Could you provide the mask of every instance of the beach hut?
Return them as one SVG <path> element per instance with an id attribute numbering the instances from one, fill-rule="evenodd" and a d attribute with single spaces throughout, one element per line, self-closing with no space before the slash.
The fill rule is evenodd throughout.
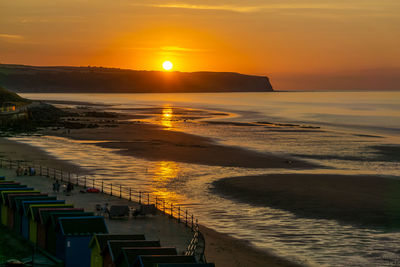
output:
<path id="1" fill-rule="evenodd" d="M 80 208 L 42 208 L 38 210 L 39 214 L 39 218 L 37 230 L 37 242 L 38 246 L 44 249 L 46 249 L 46 245 L 47 233 L 46 224 L 47 220 L 49 220 L 50 215 L 54 213 L 59 214 L 73 214 L 84 213 L 84 210 Z M 89 213 L 89 214 L 85 216 L 89 216 L 93 215 L 93 213 Z"/>
<path id="2" fill-rule="evenodd" d="M 29 192 L 39 192 L 32 189 L 33 188 L 29 188 L 25 187 L 27 188 L 0 188 L 0 194 L 1 198 L 3 197 L 3 193 L 12 193 Z M 3 225 L 7 225 L 8 215 L 8 207 L 4 206 L 0 199 L 1 213 L 1 222 Z"/>
<path id="3" fill-rule="evenodd" d="M 22 232 L 22 218 L 23 214 L 22 203 L 23 201 L 34 200 L 56 200 L 56 196 L 47 196 L 47 194 L 36 194 L 34 195 L 30 195 L 17 197 L 13 197 L 12 204 L 12 208 L 14 211 L 14 231 L 21 234 Z"/>
<path id="4" fill-rule="evenodd" d="M 107 245 L 103 251 L 102 254 L 103 262 L 103 266 L 116 266 L 116 262 L 122 251 L 122 248 L 129 247 L 161 247 L 160 242 L 161 241 L 157 241 L 135 240 L 109 240 L 108 242 L 107 240 Z M 130 259 L 125 259 L 124 257 L 121 257 L 121 261 L 131 262 L 128 260 Z"/>
<path id="5" fill-rule="evenodd" d="M 176 248 L 164 247 L 123 247 L 121 251 L 119 259 L 116 262 L 115 266 L 122 267 L 131 267 L 139 256 L 148 255 L 161 255 L 176 256 L 177 254 Z"/>
<path id="6" fill-rule="evenodd" d="M 22 207 L 21 226 L 21 233 L 24 238 L 29 239 L 29 222 L 28 211 L 30 207 L 30 205 L 45 204 L 65 204 L 65 200 L 28 200 L 26 201 L 22 201 L 21 203 Z"/>
<path id="7" fill-rule="evenodd" d="M 12 194 L 8 194 L 6 198 L 5 199 L 5 207 L 6 205 L 8 210 L 7 221 L 7 225 L 9 229 L 14 229 L 14 224 L 15 218 L 14 213 L 15 215 L 15 210 L 13 206 L 12 205 L 12 201 L 14 197 L 24 196 L 28 196 L 40 194 L 39 192 L 35 192 L 33 193 Z"/>
<path id="8" fill-rule="evenodd" d="M 95 234 L 107 234 L 108 230 L 103 216 L 89 216 L 87 217 L 62 217 L 58 218 L 58 225 L 56 247 L 56 256 L 64 261 L 65 267 L 82 266 L 90 266 L 91 255 L 91 251 L 89 247 L 90 242 Z"/>
<path id="9" fill-rule="evenodd" d="M 37 234 L 39 217 L 38 210 L 42 208 L 73 208 L 73 204 L 56 203 L 58 204 L 40 204 L 30 205 L 29 209 L 27 213 L 27 217 L 29 218 L 29 232 L 28 236 L 30 241 L 35 244 L 37 243 Z"/>
<path id="10" fill-rule="evenodd" d="M 135 267 L 153 267 L 158 265 L 156 264 L 170 263 L 168 264 L 177 263 L 196 263 L 196 260 L 194 256 L 180 256 L 158 255 L 141 255 L 136 258 L 136 259 L 132 266 Z"/>
<path id="11" fill-rule="evenodd" d="M 91 253 L 91 267 L 99 267 L 103 266 L 103 262 L 102 253 L 105 249 L 109 240 L 145 240 L 145 236 L 141 234 L 131 235 L 126 235 L 104 234 L 96 234 L 91 241 L 89 247 L 90 245 Z"/>
<path id="12" fill-rule="evenodd" d="M 93 216 L 93 214 L 92 213 L 82 212 L 73 212 L 72 210 L 71 214 L 62 212 L 56 213 L 51 213 L 46 222 L 45 221 L 46 233 L 46 250 L 56 256 L 57 236 L 57 232 L 59 229 L 59 221 L 58 219 L 62 217 L 84 217 Z"/>

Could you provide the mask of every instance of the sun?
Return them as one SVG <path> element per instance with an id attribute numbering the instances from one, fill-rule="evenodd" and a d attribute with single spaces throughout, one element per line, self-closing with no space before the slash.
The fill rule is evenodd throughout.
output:
<path id="1" fill-rule="evenodd" d="M 166 70 L 168 71 L 172 69 L 173 65 L 170 61 L 164 61 L 162 65 L 165 71 Z"/>

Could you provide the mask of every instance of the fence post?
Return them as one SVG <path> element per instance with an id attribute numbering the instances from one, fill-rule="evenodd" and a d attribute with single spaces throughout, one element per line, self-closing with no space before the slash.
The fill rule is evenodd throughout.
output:
<path id="1" fill-rule="evenodd" d="M 56 171 L 57 170 L 53 169 L 54 177 L 55 180 L 56 178 Z"/>
<path id="2" fill-rule="evenodd" d="M 103 194 L 104 190 L 104 180 L 102 180 L 101 183 L 101 191 Z"/>
<path id="3" fill-rule="evenodd" d="M 69 171 L 68 173 L 68 182 L 72 181 L 71 180 L 71 176 Z"/>
<path id="4" fill-rule="evenodd" d="M 87 182 L 87 177 L 85 175 L 84 180 L 84 188 L 86 188 Z"/>
<path id="5" fill-rule="evenodd" d="M 139 204 L 141 204 L 141 191 L 139 191 Z"/>
<path id="6" fill-rule="evenodd" d="M 185 224 L 187 227 L 188 217 L 188 211 L 186 208 L 185 215 Z"/>
<path id="7" fill-rule="evenodd" d="M 76 186 L 80 185 L 79 184 L 79 177 L 77 173 L 76 178 Z"/>
<path id="8" fill-rule="evenodd" d="M 178 223 L 180 223 L 180 206 L 178 206 Z"/>
<path id="9" fill-rule="evenodd" d="M 95 187 L 95 179 L 93 177 L 92 186 L 94 189 Z"/>
<path id="10" fill-rule="evenodd" d="M 193 231 L 194 224 L 193 226 L 194 221 L 193 214 L 191 216 L 191 228 Z"/>
<path id="11" fill-rule="evenodd" d="M 170 217 L 173 218 L 173 204 L 172 202 L 170 206 L 171 212 Z"/>
<path id="12" fill-rule="evenodd" d="M 131 186 L 129 189 L 129 201 L 133 200 L 131 198 Z"/>
<path id="13" fill-rule="evenodd" d="M 165 215 L 165 200 L 163 200 L 163 212 Z"/>
<path id="14" fill-rule="evenodd" d="M 61 181 L 63 181 L 63 173 L 61 169 L 60 171 L 61 177 Z"/>
<path id="15" fill-rule="evenodd" d="M 122 198 L 122 185 L 120 184 L 119 188 L 120 186 L 120 193 L 119 198 Z"/>
<path id="16" fill-rule="evenodd" d="M 49 168 L 47 166 L 47 177 L 51 178 L 50 177 Z"/>
<path id="17" fill-rule="evenodd" d="M 150 202 L 150 193 L 148 193 L 147 196 L 147 203 L 149 206 Z"/>
<path id="18" fill-rule="evenodd" d="M 155 206 L 157 209 L 158 200 L 158 196 L 156 196 L 155 201 Z"/>
<path id="19" fill-rule="evenodd" d="M 112 197 L 112 182 L 110 185 L 110 194 Z"/>

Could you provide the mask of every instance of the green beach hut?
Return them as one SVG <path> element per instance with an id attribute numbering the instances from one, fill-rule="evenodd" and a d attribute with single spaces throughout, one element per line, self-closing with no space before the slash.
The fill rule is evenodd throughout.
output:
<path id="1" fill-rule="evenodd" d="M 62 208 L 73 208 L 73 204 L 56 203 L 52 204 L 48 204 L 42 203 L 44 204 L 33 204 L 29 206 L 29 210 L 28 211 L 27 216 L 29 219 L 29 232 L 28 236 L 30 241 L 35 244 L 37 243 L 37 233 L 39 217 L 38 210 L 41 208 L 57 208 L 55 207 Z"/>
<path id="2" fill-rule="evenodd" d="M 10 229 L 14 229 L 14 224 L 15 218 L 14 213 L 15 215 L 15 210 L 12 204 L 12 201 L 14 197 L 27 196 L 35 195 L 36 194 L 41 194 L 37 192 L 33 193 L 29 193 L 17 194 L 8 194 L 5 199 L 5 207 L 6 205 L 8 210 L 7 221 L 7 227 Z"/>
<path id="3" fill-rule="evenodd" d="M 95 235 L 94 235 L 89 245 L 89 246 L 91 250 L 91 267 L 99 267 L 103 266 L 103 260 L 102 253 L 105 249 L 109 240 L 145 240 L 145 236 L 142 234 L 127 235 L 105 234 L 97 234 Z"/>
<path id="4" fill-rule="evenodd" d="M 103 262 L 103 266 L 116 266 L 118 258 L 121 254 L 123 248 L 134 247 L 138 248 L 143 247 L 153 247 L 151 248 L 161 247 L 160 241 L 156 241 L 136 240 L 109 240 L 106 247 L 105 248 L 102 253 Z M 122 259 L 126 261 L 124 262 L 129 262 L 129 259 Z"/>
<path id="5" fill-rule="evenodd" d="M 164 247 L 123 247 L 121 251 L 120 256 L 116 262 L 115 266 L 120 267 L 131 267 L 139 256 L 148 255 L 159 255 L 176 256 L 177 252 L 176 248 Z"/>
<path id="6" fill-rule="evenodd" d="M 36 191 L 31 188 L 10 188 L 8 189 L 4 188 L 0 188 L 1 195 L 0 193 L 0 195 L 2 199 L 4 198 L 4 194 L 7 193 L 11 193 L 16 194 L 20 193 L 33 192 L 39 192 L 37 191 Z M 8 215 L 8 207 L 4 205 L 2 201 L 1 202 L 1 223 L 5 226 L 7 225 Z"/>

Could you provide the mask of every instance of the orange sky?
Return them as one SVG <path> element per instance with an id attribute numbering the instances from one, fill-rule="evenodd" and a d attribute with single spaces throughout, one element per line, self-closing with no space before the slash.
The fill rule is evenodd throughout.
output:
<path id="1" fill-rule="evenodd" d="M 208 70 L 213 71 L 232 71 L 250 74 L 268 75 L 277 90 L 301 89 L 400 89 L 400 0 L 319 0 L 209 1 L 187 1 L 79 0 L 15 0 L 0 2 L 0 62 L 39 65 L 66 65 L 85 66 L 90 65 L 153 70 L 160 70 L 163 60 L 173 61 L 175 70 L 186 71 Z M 346 77 L 346 83 L 337 83 L 337 77 Z"/>

